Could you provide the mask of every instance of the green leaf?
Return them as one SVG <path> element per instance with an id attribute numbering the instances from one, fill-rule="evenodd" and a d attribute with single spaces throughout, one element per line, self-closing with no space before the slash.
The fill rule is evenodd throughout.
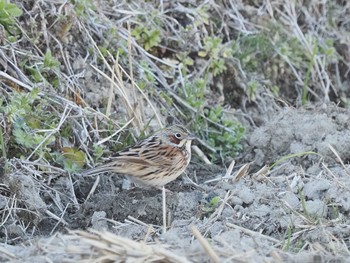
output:
<path id="1" fill-rule="evenodd" d="M 60 64 L 58 60 L 52 56 L 51 50 L 48 49 L 44 57 L 44 67 L 47 68 L 51 69 L 52 68 L 56 68 L 60 66 Z"/>
<path id="2" fill-rule="evenodd" d="M 20 9 L 14 4 L 8 3 L 5 8 L 6 10 L 9 14 L 10 15 L 14 17 L 18 17 L 22 15 L 23 13 L 24 12 Z"/>
<path id="3" fill-rule="evenodd" d="M 217 206 L 221 199 L 219 196 L 216 196 L 212 198 L 209 204 L 209 205 L 213 207 Z"/>
<path id="4" fill-rule="evenodd" d="M 62 151 L 62 155 L 64 158 L 63 163 L 65 167 L 66 168 L 70 171 L 74 171 L 80 169 L 82 169 L 85 164 L 85 153 L 82 151 L 74 147 L 71 148 L 67 147 L 63 147 Z"/>
<path id="5" fill-rule="evenodd" d="M 6 27 L 15 25 L 15 17 L 18 17 L 22 15 L 22 10 L 20 9 L 14 4 L 9 3 L 5 0 L 0 0 L 0 24 L 1 24 Z"/>

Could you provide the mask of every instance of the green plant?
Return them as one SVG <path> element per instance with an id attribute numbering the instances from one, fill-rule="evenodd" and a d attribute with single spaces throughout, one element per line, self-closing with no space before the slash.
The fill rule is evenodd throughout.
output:
<path id="1" fill-rule="evenodd" d="M 298 238 L 293 240 L 293 229 L 294 231 L 298 230 L 296 229 L 292 226 L 288 226 L 286 235 L 286 239 L 282 247 L 283 250 L 289 252 L 296 252 L 294 253 L 300 252 L 300 251 L 305 243 L 306 242 L 302 239 L 304 238 Z"/>
<path id="2" fill-rule="evenodd" d="M 140 42 L 144 49 L 148 51 L 152 48 L 156 46 L 160 43 L 161 39 L 160 34 L 161 36 L 161 34 L 160 30 L 156 29 L 151 30 L 143 26 L 139 26 L 134 29 L 133 29 L 131 33 L 133 37 Z"/>
<path id="3" fill-rule="evenodd" d="M 286 251 L 290 251 L 292 240 L 291 241 L 292 235 L 292 233 L 293 227 L 289 225 L 287 229 L 287 235 L 286 233 L 287 239 L 288 240 L 285 240 L 283 245 L 282 250 Z"/>
<path id="4" fill-rule="evenodd" d="M 261 33 L 255 34 L 250 35 L 240 36 L 230 45 L 232 56 L 238 59 L 242 65 L 242 68 L 247 72 L 255 72 L 260 70 L 262 64 L 269 60 L 272 56 L 274 52 L 273 48 L 271 44 L 271 41 L 267 35 L 262 32 Z"/>
<path id="5" fill-rule="evenodd" d="M 206 97 L 207 91 L 206 92 L 207 81 L 202 78 L 196 78 L 193 82 L 187 81 L 183 90 L 183 95 L 186 99 L 186 102 L 192 107 L 196 109 L 197 113 L 194 118 L 188 119 L 192 124 L 191 130 L 200 136 L 200 138 L 204 138 L 210 147 L 216 150 L 216 152 L 210 152 L 209 155 L 213 161 L 217 161 L 220 156 L 236 156 L 237 152 L 242 149 L 240 142 L 245 132 L 243 126 L 238 122 L 230 120 L 228 116 L 225 115 L 223 107 L 220 105 L 213 107 L 205 107 L 207 99 Z"/>
<path id="6" fill-rule="evenodd" d="M 255 101 L 256 99 L 256 94 L 258 89 L 258 85 L 259 85 L 257 81 L 253 80 L 253 81 L 248 82 L 247 89 L 246 93 L 248 97 L 251 101 Z"/>
<path id="7" fill-rule="evenodd" d="M 137 81 L 137 84 L 140 89 L 145 90 L 151 91 L 152 90 L 151 87 L 153 87 L 156 83 L 156 81 L 154 75 L 151 73 L 152 71 L 149 65 L 143 60 L 141 60 L 140 63 L 140 68 L 141 68 L 140 72 L 139 81 Z"/>
<path id="8" fill-rule="evenodd" d="M 204 104 L 204 98 L 205 92 L 206 82 L 203 78 L 199 78 L 192 82 L 188 82 L 185 84 L 184 91 L 184 95 L 186 99 L 186 100 L 190 105 L 200 111 Z"/>
<path id="9" fill-rule="evenodd" d="M 307 65 L 306 63 L 307 69 L 306 73 L 304 77 L 304 82 L 302 90 L 302 104 L 305 105 L 308 101 L 308 86 L 309 86 L 312 73 L 315 63 L 317 62 L 316 57 L 320 57 L 321 56 L 325 58 L 328 63 L 333 63 L 337 62 L 338 59 L 336 55 L 336 51 L 334 47 L 334 44 L 332 40 L 328 39 L 323 43 L 319 43 L 319 41 L 313 37 L 311 36 L 307 36 L 307 39 L 312 49 L 311 51 L 305 50 L 306 57 L 308 58 L 309 62 Z"/>
<path id="10" fill-rule="evenodd" d="M 13 4 L 6 0 L 0 0 L 0 24 L 4 27 L 8 37 L 9 33 L 11 35 L 15 35 L 20 33 L 20 31 L 17 27 L 15 18 L 21 16 L 23 12 L 14 4 Z M 10 41 L 14 41 L 16 39 L 11 37 L 12 38 L 9 38 Z"/>
<path id="11" fill-rule="evenodd" d="M 209 154 L 212 160 L 214 161 L 218 160 L 219 156 L 236 156 L 237 152 L 242 151 L 242 146 L 240 142 L 245 132 L 244 127 L 238 122 L 233 121 L 225 117 L 222 106 L 217 106 L 213 108 L 206 108 L 204 111 L 205 116 L 210 120 L 205 122 L 207 122 L 207 129 L 203 130 L 203 122 L 206 120 L 201 117 L 197 120 L 196 131 L 201 134 L 203 138 L 206 138 L 206 142 L 214 149 L 218 152 L 210 152 Z"/>
<path id="12" fill-rule="evenodd" d="M 89 12 L 94 11 L 96 10 L 96 6 L 93 2 L 92 0 L 71 0 L 72 4 L 74 4 L 74 8 L 78 16 L 85 17 L 89 17 Z"/>
<path id="13" fill-rule="evenodd" d="M 103 152 L 103 147 L 95 145 L 93 147 L 93 152 L 94 160 L 96 161 L 100 161 L 102 156 L 103 156 L 104 150 Z"/>
<path id="14" fill-rule="evenodd" d="M 226 70 L 225 62 L 224 58 L 230 56 L 231 56 L 231 50 L 230 48 L 226 48 L 222 43 L 222 39 L 218 37 L 206 37 L 204 40 L 204 50 L 200 51 L 198 55 L 201 57 L 208 57 L 210 62 L 207 70 L 215 76 L 216 76 L 222 73 Z"/>
<path id="15" fill-rule="evenodd" d="M 42 61 L 35 63 L 26 61 L 22 62 L 22 64 L 29 72 L 34 82 L 39 83 L 44 81 L 44 82 L 52 84 L 56 89 L 59 85 L 60 63 L 56 58 L 52 56 L 51 50 L 47 50 Z M 30 66 L 27 65 L 30 64 Z"/>
<path id="16" fill-rule="evenodd" d="M 303 209 L 303 213 L 305 214 L 306 218 L 310 218 L 310 216 L 307 210 L 305 197 L 304 196 L 301 189 L 299 187 L 298 189 L 299 199 L 301 200 L 301 204 Z"/>
<path id="17" fill-rule="evenodd" d="M 218 206 L 221 200 L 220 196 L 215 196 L 209 200 L 209 202 L 205 201 L 203 205 L 201 205 L 201 216 L 207 216 L 213 213 Z"/>
<path id="18" fill-rule="evenodd" d="M 305 105 L 308 101 L 307 95 L 308 93 L 308 86 L 311 75 L 312 69 L 314 65 L 315 61 L 315 57 L 317 53 L 317 47 L 318 46 L 314 45 L 313 49 L 309 63 L 305 77 L 305 79 L 302 91 L 302 104 Z"/>
<path id="19" fill-rule="evenodd" d="M 85 164 L 85 153 L 82 151 L 74 147 L 63 147 L 61 153 L 56 153 L 55 156 L 56 156 L 55 160 L 57 163 L 62 165 L 66 171 L 71 172 L 75 172 L 81 170 Z"/>
<path id="20" fill-rule="evenodd" d="M 49 145 L 55 141 L 55 136 L 48 133 L 47 131 L 56 127 L 58 119 L 48 110 L 48 104 L 46 100 L 39 96 L 39 90 L 34 88 L 32 92 L 28 93 L 13 92 L 8 99 L 6 104 L 0 105 L 0 111 L 6 116 L 7 120 L 12 128 L 12 135 L 8 147 L 9 151 L 14 156 L 20 157 L 21 155 L 31 153 L 34 149 L 36 150 L 35 154 L 38 156 L 42 156 L 51 151 Z"/>
<path id="21" fill-rule="evenodd" d="M 206 96 L 208 92 L 206 89 L 207 85 L 207 80 L 203 78 L 198 78 L 191 81 L 187 80 L 183 90 L 183 96 L 188 104 L 197 110 L 194 118 L 189 114 L 192 118 L 187 120 L 192 122 L 191 130 L 200 136 L 200 138 L 204 138 L 210 147 L 216 150 L 216 152 L 210 152 L 209 155 L 213 161 L 217 161 L 220 156 L 236 156 L 237 152 L 242 149 L 240 143 L 245 131 L 243 127 L 240 123 L 230 120 L 224 113 L 224 108 L 220 105 L 210 108 L 205 106 L 207 103 L 207 98 Z"/>

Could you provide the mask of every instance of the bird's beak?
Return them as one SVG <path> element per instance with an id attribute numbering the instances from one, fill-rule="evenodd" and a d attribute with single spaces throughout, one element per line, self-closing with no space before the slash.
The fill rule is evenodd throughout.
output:
<path id="1" fill-rule="evenodd" d="M 192 133 L 190 133 L 187 137 L 186 139 L 191 140 L 195 140 L 196 138 L 196 136 Z"/>

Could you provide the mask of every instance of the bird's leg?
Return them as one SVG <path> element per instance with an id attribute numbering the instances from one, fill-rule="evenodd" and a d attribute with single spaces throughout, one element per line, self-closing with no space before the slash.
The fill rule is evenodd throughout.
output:
<path id="1" fill-rule="evenodd" d="M 167 226 L 166 213 L 166 190 L 164 186 L 162 188 L 162 200 L 163 216 L 163 234 L 165 234 L 167 230 Z"/>

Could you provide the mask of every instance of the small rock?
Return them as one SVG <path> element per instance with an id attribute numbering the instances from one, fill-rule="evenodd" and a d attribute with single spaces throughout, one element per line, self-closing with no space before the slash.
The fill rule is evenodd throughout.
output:
<path id="1" fill-rule="evenodd" d="M 242 203 L 249 204 L 250 204 L 254 202 L 255 196 L 249 188 L 244 186 L 245 187 L 242 187 L 238 193 L 238 197 L 244 202 Z"/>
<path id="2" fill-rule="evenodd" d="M 257 218 L 262 218 L 266 217 L 272 213 L 270 212 L 274 212 L 275 211 L 271 211 L 271 207 L 267 205 L 262 204 L 257 207 L 254 207 L 253 212 L 252 210 L 249 214 L 249 216 L 259 217 Z"/>
<path id="3" fill-rule="evenodd" d="M 291 192 L 287 192 L 282 199 L 292 208 L 295 209 L 300 203 L 299 199 L 295 194 Z"/>
<path id="4" fill-rule="evenodd" d="M 309 182 L 304 185 L 303 191 L 303 195 L 308 198 L 314 200 L 321 198 L 323 194 L 323 192 L 327 191 L 330 188 L 331 184 L 329 180 L 323 179 L 317 179 L 319 180 L 314 180 Z"/>
<path id="5" fill-rule="evenodd" d="M 321 200 L 312 200 L 310 201 L 306 201 L 305 203 L 306 211 L 309 215 L 314 216 L 318 218 L 320 217 L 324 217 L 327 215 L 328 209 L 325 203 Z"/>
<path id="6" fill-rule="evenodd" d="M 243 203 L 242 199 L 236 196 L 233 196 L 230 200 L 230 204 L 234 206 L 237 205 L 242 205 Z"/>
<path id="7" fill-rule="evenodd" d="M 215 221 L 217 222 L 214 222 L 210 228 L 209 232 L 211 237 L 214 238 L 212 237 L 218 236 L 218 235 L 227 231 L 228 231 L 227 227 L 219 221 Z"/>
<path id="8" fill-rule="evenodd" d="M 307 146 L 301 142 L 297 141 L 295 141 L 291 143 L 290 148 L 290 153 L 295 154 L 308 151 L 309 150 Z"/>
<path id="9" fill-rule="evenodd" d="M 108 229 L 108 225 L 106 219 L 105 221 L 106 216 L 106 212 L 104 211 L 96 211 L 92 216 L 91 220 L 92 228 L 98 230 L 106 230 Z"/>
<path id="10" fill-rule="evenodd" d="M 241 240 L 241 233 L 239 230 L 235 229 L 233 230 L 229 230 L 225 232 L 223 232 L 219 235 L 212 238 L 220 242 L 220 241 L 225 240 L 225 242 L 232 244 L 239 244 Z"/>
<path id="11" fill-rule="evenodd" d="M 282 229 L 285 229 L 291 227 L 295 227 L 304 223 L 303 219 L 301 219 L 301 217 L 297 215 L 291 214 L 285 214 L 287 215 L 283 215 L 280 219 L 279 217 L 279 223 Z"/>
<path id="12" fill-rule="evenodd" d="M 234 215 L 234 211 L 232 207 L 230 207 L 226 206 L 223 210 L 222 213 L 222 217 L 225 218 L 232 218 Z"/>

